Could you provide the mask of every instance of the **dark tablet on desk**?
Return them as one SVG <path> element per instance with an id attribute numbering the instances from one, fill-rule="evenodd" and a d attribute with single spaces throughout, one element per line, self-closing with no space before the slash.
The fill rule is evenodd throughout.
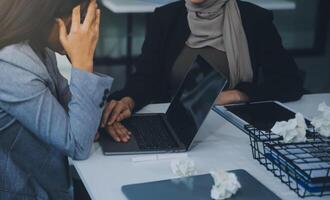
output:
<path id="1" fill-rule="evenodd" d="M 212 185 L 213 187 L 214 182 L 210 174 L 206 174 L 192 177 L 177 179 L 153 182 L 138 184 L 123 186 L 122 190 L 126 197 L 130 200 L 212 200 L 210 196 Z M 235 170 L 231 172 L 236 174 L 240 183 L 242 187 L 230 200 L 279 200 L 281 199 L 271 191 L 247 172 L 243 170 Z"/>
<path id="2" fill-rule="evenodd" d="M 274 101 L 270 101 L 266 102 L 259 102 L 244 104 L 231 105 L 223 107 L 218 105 L 214 110 L 228 120 L 241 128 L 244 128 L 244 125 L 249 124 L 256 128 L 260 130 L 269 131 L 274 126 L 276 122 L 281 121 L 287 121 L 290 119 L 295 118 L 295 112 L 286 107 L 282 104 L 278 102 Z"/>

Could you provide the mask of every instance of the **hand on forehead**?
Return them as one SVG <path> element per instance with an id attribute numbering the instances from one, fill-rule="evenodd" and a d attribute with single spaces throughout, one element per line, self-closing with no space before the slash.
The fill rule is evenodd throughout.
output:
<path id="1" fill-rule="evenodd" d="M 90 3 L 96 3 L 96 0 L 88 0 L 90 1 L 85 1 L 83 2 L 79 5 L 80 7 L 80 12 L 81 24 L 83 23 L 86 17 Z M 70 26 L 72 22 L 72 12 L 71 10 L 70 15 L 66 16 L 68 17 L 63 18 L 65 22 L 68 26 Z M 74 7 L 77 8 L 78 6 Z"/>

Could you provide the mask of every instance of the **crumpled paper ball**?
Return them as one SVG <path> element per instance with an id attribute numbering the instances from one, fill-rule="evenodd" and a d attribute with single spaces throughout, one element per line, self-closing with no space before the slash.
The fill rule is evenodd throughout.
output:
<path id="1" fill-rule="evenodd" d="M 274 126 L 271 130 L 274 133 L 278 135 L 282 136 L 285 143 L 295 143 L 306 142 L 306 133 L 307 127 L 304 116 L 300 113 L 297 113 L 294 119 L 290 119 L 289 121 L 276 122 Z"/>
<path id="2" fill-rule="evenodd" d="M 175 160 L 171 162 L 171 166 L 172 172 L 176 175 L 180 177 L 185 177 L 197 175 L 197 172 L 194 161 L 190 159 L 186 159 L 182 160 Z"/>
<path id="3" fill-rule="evenodd" d="M 330 106 L 329 106 L 324 102 L 318 106 L 318 111 L 322 112 L 320 113 L 322 114 L 318 116 L 314 118 L 313 117 L 312 124 L 315 128 L 321 135 L 326 137 L 330 137 Z"/>
<path id="4" fill-rule="evenodd" d="M 238 180 L 235 174 L 233 173 L 229 173 L 225 171 L 221 170 L 220 170 L 216 172 L 211 172 L 211 176 L 212 176 L 214 180 L 214 184 L 211 191 L 211 198 L 215 200 L 220 200 L 227 199 L 231 197 L 238 192 L 238 191 L 241 187 L 241 185 Z"/>

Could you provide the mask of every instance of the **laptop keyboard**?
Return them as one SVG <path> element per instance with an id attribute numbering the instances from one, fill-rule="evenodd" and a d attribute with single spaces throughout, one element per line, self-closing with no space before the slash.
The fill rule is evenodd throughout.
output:
<path id="1" fill-rule="evenodd" d="M 140 150 L 150 151 L 157 150 L 161 150 L 174 149 L 178 147 L 178 145 L 173 136 L 169 132 L 166 127 L 161 116 L 140 116 L 138 117 L 133 117 L 128 119 L 123 122 L 124 126 L 128 128 L 132 133 L 136 140 Z"/>

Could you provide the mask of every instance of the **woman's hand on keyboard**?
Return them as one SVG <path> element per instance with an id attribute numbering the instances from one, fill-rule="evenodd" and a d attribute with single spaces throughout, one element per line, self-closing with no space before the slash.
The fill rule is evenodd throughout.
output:
<path id="1" fill-rule="evenodd" d="M 119 122 L 116 122 L 111 125 L 106 127 L 107 132 L 115 141 L 120 142 L 124 142 L 124 143 L 128 142 L 131 138 L 131 132 Z"/>
<path id="2" fill-rule="evenodd" d="M 135 104 L 133 99 L 129 97 L 125 97 L 119 101 L 113 100 L 110 101 L 106 106 L 105 110 L 104 110 L 101 124 L 101 128 L 105 128 L 106 126 L 110 126 L 114 124 L 115 122 L 119 122 L 130 117 L 131 117 Z"/>

